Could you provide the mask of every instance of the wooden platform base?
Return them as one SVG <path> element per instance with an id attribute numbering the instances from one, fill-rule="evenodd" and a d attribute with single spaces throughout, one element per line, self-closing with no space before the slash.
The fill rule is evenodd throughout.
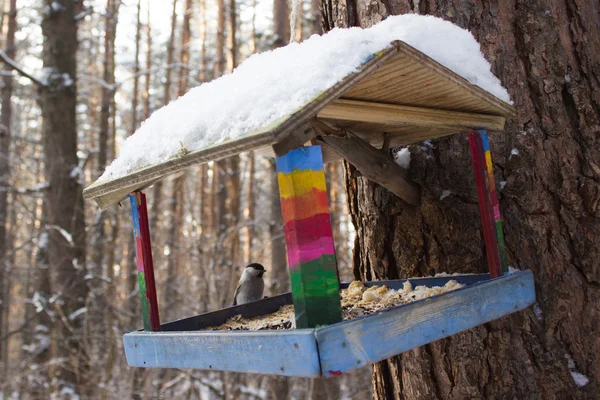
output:
<path id="1" fill-rule="evenodd" d="M 124 335 L 125 350 L 129 365 L 138 367 L 189 368 L 308 377 L 335 376 L 390 357 L 526 308 L 535 302 L 534 280 L 531 271 L 519 271 L 490 280 L 488 275 L 467 275 L 432 278 L 409 279 L 413 285 L 440 286 L 453 279 L 468 286 L 458 290 L 388 309 L 382 312 L 320 328 L 283 331 L 198 331 L 204 328 L 221 324 L 233 316 L 241 313 L 245 318 L 273 312 L 283 305 L 291 304 L 290 293 L 252 303 L 163 324 L 160 332 L 135 331 Z M 365 283 L 366 285 L 385 284 L 390 288 L 401 289 L 406 279 L 390 281 Z"/>

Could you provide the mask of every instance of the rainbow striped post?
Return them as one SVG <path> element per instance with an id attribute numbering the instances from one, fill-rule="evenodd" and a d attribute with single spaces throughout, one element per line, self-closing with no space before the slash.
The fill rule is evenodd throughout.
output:
<path id="1" fill-rule="evenodd" d="M 334 244 L 332 234 L 321 146 L 309 146 L 292 151 L 276 159 L 288 260 L 290 271 L 292 293 L 295 311 L 296 328 L 313 328 L 320 325 L 328 325 L 341 321 L 341 305 Z"/>
<path id="2" fill-rule="evenodd" d="M 146 197 L 142 192 L 135 192 L 129 196 L 132 212 L 133 232 L 136 245 L 136 259 L 138 275 L 140 296 L 142 307 L 142 312 L 144 324 L 144 330 L 151 331 L 160 331 L 160 323 L 156 292 L 150 239 L 147 208 Z"/>
<path id="3" fill-rule="evenodd" d="M 491 155 L 489 147 L 488 137 L 485 129 L 478 129 L 469 135 L 469 139 L 475 178 L 479 201 L 485 243 L 490 273 L 490 277 L 494 278 L 508 272 L 507 260 L 500 212 L 495 185 Z"/>

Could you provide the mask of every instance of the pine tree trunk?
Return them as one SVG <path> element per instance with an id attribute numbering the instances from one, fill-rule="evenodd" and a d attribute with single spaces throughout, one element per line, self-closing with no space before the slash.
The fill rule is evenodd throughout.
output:
<path id="1" fill-rule="evenodd" d="M 181 290 L 181 265 L 182 261 L 181 240 L 184 215 L 184 195 L 186 176 L 185 170 L 173 180 L 173 186 L 170 201 L 170 217 L 169 232 L 167 242 L 170 252 L 167 262 L 166 301 L 162 303 L 164 319 L 168 320 L 180 315 L 173 314 L 172 311 L 177 310 L 177 305 L 180 300 L 178 289 Z M 178 80 L 178 87 L 177 96 L 183 96 L 187 90 L 187 79 L 189 58 L 190 32 L 191 0 L 186 0 L 185 3 L 181 35 L 180 64 Z"/>
<path id="2" fill-rule="evenodd" d="M 0 225 L 0 337 L 4 337 L 8 329 L 8 307 L 11 288 L 8 270 L 11 266 L 7 252 L 10 239 L 7 231 L 9 210 L 8 199 L 8 190 L 10 183 L 11 168 L 10 161 L 11 128 L 12 120 L 12 103 L 13 81 L 11 75 L 11 67 L 5 62 L 1 70 L 6 74 L 2 79 L 1 98 L 2 110 L 0 116 L 0 189 Z M 16 51 L 15 43 L 16 21 L 16 0 L 10 0 L 8 10 L 3 10 L 7 15 L 6 32 L 4 36 L 4 46 L 6 54 L 9 58 L 14 59 Z M 0 354 L 2 354 L 3 364 L 5 368 L 4 374 L 8 374 L 8 338 L 0 343 Z"/>
<path id="3" fill-rule="evenodd" d="M 90 259 L 89 268 L 91 278 L 87 282 L 89 286 L 90 292 L 86 325 L 86 336 L 93 338 L 86 341 L 90 344 L 88 351 L 95 365 L 105 365 L 111 344 L 108 340 L 108 335 L 98 335 L 99 331 L 106 330 L 106 321 L 105 317 L 107 306 L 106 297 L 108 288 L 104 263 L 106 251 L 106 222 L 113 222 L 107 218 L 107 212 L 97 209 L 94 224 L 92 242 L 92 254 Z M 113 85 L 115 80 L 115 45 L 118 11 L 120 2 L 113 0 L 108 0 L 106 8 L 104 46 L 103 75 L 102 79 L 109 85 Z M 109 149 L 110 125 L 111 110 L 114 106 L 115 89 L 104 87 L 102 89 L 98 144 L 99 149 L 96 176 L 101 175 L 106 167 Z M 97 374 L 96 379 L 103 383 L 103 387 L 108 388 L 107 382 L 109 378 L 106 374 Z M 106 390 L 99 390 L 96 395 L 106 396 Z"/>
<path id="4" fill-rule="evenodd" d="M 49 187 L 44 193 L 44 218 L 47 243 L 43 250 L 46 254 L 46 263 L 41 263 L 37 273 L 38 293 L 48 300 L 47 306 L 53 318 L 40 316 L 39 321 L 50 329 L 51 346 L 34 359 L 41 366 L 47 366 L 46 361 L 64 359 L 60 363 L 49 366 L 49 376 L 52 387 L 59 388 L 63 386 L 73 387 L 78 393 L 82 393 L 88 371 L 87 355 L 81 341 L 83 336 L 82 318 L 68 319 L 73 312 L 82 308 L 88 295 L 87 286 L 82 283 L 86 274 L 85 261 L 85 232 L 82 190 L 78 175 L 72 171 L 78 164 L 77 150 L 76 97 L 77 23 L 75 19 L 75 2 L 64 0 L 55 0 L 56 5 L 43 15 L 41 27 L 44 38 L 42 57 L 44 67 L 47 72 L 44 86 L 39 89 L 39 100 L 42 112 L 45 174 Z M 59 296 L 53 302 L 49 301 L 51 295 Z"/>
<path id="5" fill-rule="evenodd" d="M 343 8 L 328 0 L 322 3 L 324 27 L 360 25 L 367 27 L 392 14 L 412 12 L 430 13 L 470 30 L 481 44 L 484 55 L 492 64 L 492 69 L 510 93 L 518 110 L 518 117 L 509 121 L 503 134 L 490 137 L 497 182 L 501 182 L 500 201 L 510 265 L 534 270 L 538 304 L 530 309 L 406 353 L 375 365 L 373 372 L 373 392 L 376 399 L 551 398 L 595 398 L 600 389 L 600 267 L 598 263 L 600 245 L 600 90 L 600 36 L 597 0 L 556 2 L 540 0 L 509 3 L 435 0 L 417 3 L 396 1 L 368 4 L 347 2 Z M 410 177 L 422 187 L 421 207 L 410 208 L 392 194 L 360 177 L 347 179 L 348 202 L 357 232 L 354 253 L 355 277 L 368 280 L 428 275 L 440 272 L 482 272 L 486 270 L 482 236 L 466 137 L 460 135 L 411 146 Z M 589 383 L 579 389 L 570 373 L 577 371 L 589 377 Z"/>
<path id="6" fill-rule="evenodd" d="M 175 45 L 175 35 L 177 23 L 177 0 L 173 0 L 171 19 L 171 28 L 167 51 L 167 55 L 165 73 L 165 81 L 163 99 L 163 104 L 166 105 L 171 101 L 171 72 L 173 61 Z M 157 233 L 156 229 L 159 223 L 160 219 L 162 204 L 162 179 L 154 185 L 152 211 L 150 217 L 150 233 L 156 235 L 152 238 L 156 238 Z M 150 24 L 149 19 L 147 24 Z"/>
<path id="7" fill-rule="evenodd" d="M 287 0 L 274 0 L 273 5 L 273 22 L 274 26 L 273 28 L 275 36 L 273 43 L 273 48 L 284 46 L 287 44 L 290 37 L 290 20 L 289 22 L 290 7 Z"/>

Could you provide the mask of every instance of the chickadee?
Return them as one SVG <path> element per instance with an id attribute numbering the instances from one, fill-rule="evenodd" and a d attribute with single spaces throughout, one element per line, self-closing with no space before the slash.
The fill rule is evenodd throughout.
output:
<path id="1" fill-rule="evenodd" d="M 263 275 L 266 271 L 262 265 L 257 263 L 252 263 L 245 267 L 234 294 L 233 306 L 259 300 L 263 298 L 264 286 Z"/>

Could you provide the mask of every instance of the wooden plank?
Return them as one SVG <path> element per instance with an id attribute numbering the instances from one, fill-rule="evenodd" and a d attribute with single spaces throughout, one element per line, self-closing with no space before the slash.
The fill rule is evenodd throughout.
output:
<path id="1" fill-rule="evenodd" d="M 190 153 L 182 157 L 174 158 L 165 162 L 147 167 L 131 173 L 123 177 L 108 181 L 98 181 L 84 189 L 83 194 L 85 199 L 94 199 L 101 208 L 105 209 L 123 200 L 130 193 L 147 187 L 169 175 L 173 174 L 193 165 L 224 158 L 247 151 L 271 145 L 276 142 L 273 131 L 268 130 L 264 132 L 235 140 L 226 142 Z"/>
<path id="2" fill-rule="evenodd" d="M 133 227 L 133 234 L 136 247 L 136 260 L 142 313 L 144 324 L 144 329 L 148 331 L 160 331 L 160 321 L 155 284 L 153 263 L 148 220 L 146 198 L 144 194 L 140 192 L 136 192 L 130 196 Z"/>
<path id="3" fill-rule="evenodd" d="M 526 308 L 535 302 L 535 291 L 532 271 L 519 271 L 488 281 L 479 283 L 457 290 L 384 311 L 378 314 L 349 321 L 316 330 L 316 334 L 323 376 L 334 376 L 393 356 Z"/>
<path id="4" fill-rule="evenodd" d="M 391 156 L 378 149 L 373 147 L 359 137 L 348 132 L 341 133 L 334 130 L 325 124 L 318 120 L 313 120 L 313 126 L 323 135 L 318 139 L 323 141 L 333 149 L 342 157 L 357 168 L 363 176 L 370 180 L 383 186 L 411 205 L 420 205 L 420 188 L 416 185 L 408 180 L 408 176 L 406 170 L 395 163 Z"/>
<path id="5" fill-rule="evenodd" d="M 320 375 L 318 354 L 313 328 L 287 331 L 262 331 L 250 332 L 246 331 L 224 332 L 138 332 L 124 334 L 124 346 L 128 364 L 132 366 L 152 368 L 194 368 L 198 369 L 308 377 L 316 377 Z"/>
<path id="6" fill-rule="evenodd" d="M 398 51 L 390 61 L 355 85 L 341 97 L 345 99 L 349 99 L 432 108 L 496 115 L 500 115 L 510 118 L 516 115 L 515 107 L 499 99 L 478 86 L 472 84 L 462 77 L 404 42 L 396 41 L 392 44 Z"/>
<path id="7" fill-rule="evenodd" d="M 491 132 L 502 132 L 505 124 L 505 118 L 500 116 L 431 109 L 391 104 L 339 99 L 325 106 L 318 114 L 319 118 L 326 119 L 370 123 L 392 128 L 399 126 L 409 126 L 425 128 L 447 129 L 453 133 L 470 132 L 476 128 L 485 128 Z"/>
<path id="8" fill-rule="evenodd" d="M 325 177 L 321 150 L 320 146 L 308 146 L 290 152 L 276 158 L 277 171 L 288 261 L 297 328 L 311 328 L 321 325 L 327 325 L 341 321 L 341 305 L 335 251 L 331 226 Z"/>

